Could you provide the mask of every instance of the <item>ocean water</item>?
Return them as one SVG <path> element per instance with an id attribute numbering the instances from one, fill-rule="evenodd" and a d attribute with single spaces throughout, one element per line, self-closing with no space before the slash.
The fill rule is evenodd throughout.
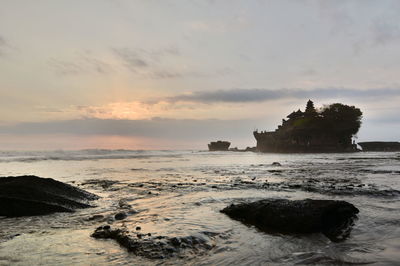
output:
<path id="1" fill-rule="evenodd" d="M 400 265 L 400 153 L 304 154 L 264 154 L 245 152 L 169 151 L 84 150 L 82 151 L 0 152 L 0 176 L 33 175 L 48 177 L 77 186 L 101 196 L 93 208 L 77 210 L 73 213 L 60 213 L 43 216 L 12 218 L 0 217 L 0 265 L 160 265 L 291 265 L 295 264 L 330 265 L 368 264 L 373 265 Z M 264 198 L 311 199 L 326 199 L 345 200 L 355 205 L 361 211 L 349 238 L 342 242 L 334 243 L 321 234 L 299 235 L 268 234 L 234 220 L 219 212 L 223 208 L 232 203 L 260 200 Z M 133 231 L 139 225 L 142 233 L 169 237 L 198 236 L 210 243 L 211 249 L 203 250 L 188 250 L 179 255 L 164 259 L 149 259 L 131 254 L 113 240 L 101 240 L 90 237 L 96 227 L 109 223 L 113 228 L 123 227 Z M 123 220 L 114 220 L 113 216 L 120 211 L 123 204 L 129 204 L 136 211 Z M 212 238 L 205 232 L 216 233 Z M 282 166 L 271 165 L 278 161 Z"/>

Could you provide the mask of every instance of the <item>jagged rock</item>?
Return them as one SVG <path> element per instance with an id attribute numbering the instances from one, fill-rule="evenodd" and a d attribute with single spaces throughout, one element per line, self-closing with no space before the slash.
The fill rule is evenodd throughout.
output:
<path id="1" fill-rule="evenodd" d="M 72 212 L 78 208 L 85 208 L 92 207 L 87 203 L 91 200 L 98 199 L 98 196 L 67 184 L 55 180 L 50 178 L 42 178 L 35 176 L 14 176 L 9 177 L 0 177 L 0 216 L 14 217 L 23 216 L 42 215 L 57 212 Z"/>
<path id="2" fill-rule="evenodd" d="M 131 236 L 126 229 L 122 228 L 113 229 L 108 225 L 97 227 L 97 230 L 90 236 L 99 239 L 114 239 L 122 246 L 126 248 L 135 255 L 144 257 L 150 259 L 161 259 L 173 257 L 177 255 L 181 256 L 183 251 L 188 250 L 197 253 L 201 253 L 214 247 L 214 244 L 210 243 L 210 238 L 216 235 L 208 232 L 204 232 L 204 236 L 171 237 L 161 236 L 152 237 L 151 233 L 145 234 L 137 233 Z"/>
<path id="3" fill-rule="evenodd" d="M 309 199 L 303 200 L 271 199 L 267 199 L 249 203 L 233 204 L 220 211 L 225 214 L 234 219 L 239 220 L 246 224 L 254 225 L 259 229 L 266 232 L 271 232 L 303 234 L 320 232 L 333 241 L 338 241 L 346 239 L 349 235 L 356 216 L 359 211 L 355 206 L 345 201 L 323 200 L 315 200 Z"/>

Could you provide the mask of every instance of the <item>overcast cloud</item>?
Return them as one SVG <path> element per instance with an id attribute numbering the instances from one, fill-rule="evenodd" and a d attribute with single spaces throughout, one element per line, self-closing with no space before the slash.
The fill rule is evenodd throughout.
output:
<path id="1" fill-rule="evenodd" d="M 12 126 L 0 126 L 0 134 L 34 135 L 47 134 L 97 135 L 111 135 L 128 136 L 160 138 L 175 140 L 182 139 L 186 140 L 224 138 L 244 138 L 252 142 L 252 131 L 259 122 L 252 120 L 225 120 L 209 119 L 205 120 L 183 119 L 169 119 L 156 118 L 148 120 L 125 120 L 103 119 L 86 119 L 59 121 L 31 123 L 23 123 Z"/>
<path id="2" fill-rule="evenodd" d="M 288 113 L 303 107 L 308 99 L 314 100 L 317 107 L 337 101 L 359 107 L 364 113 L 363 125 L 360 131 L 360 140 L 387 139 L 400 139 L 397 123 L 400 103 L 399 61 L 400 47 L 400 0 L 270 0 L 266 1 L 252 0 L 184 1 L 180 0 L 140 1 L 123 0 L 113 1 L 88 0 L 84 1 L 58 0 L 24 1 L 2 0 L 1 9 L 0 31 L 0 134 L 25 137 L 29 134 L 64 134 L 86 136 L 98 134 L 127 136 L 152 137 L 151 143 L 142 143 L 141 147 L 157 147 L 157 139 L 209 139 L 229 137 L 245 138 L 254 142 L 251 132 L 254 128 L 273 130 Z M 0 146 L 9 142 L 0 136 Z"/>
<path id="3" fill-rule="evenodd" d="M 302 99 L 329 98 L 349 98 L 368 99 L 387 98 L 400 96 L 400 89 L 396 88 L 382 88 L 363 90 L 357 89 L 335 88 L 316 88 L 307 90 L 303 89 L 235 89 L 226 90 L 208 91 L 203 92 L 199 91 L 188 94 L 179 95 L 167 98 L 167 100 L 174 102 L 179 101 L 187 101 L 205 103 L 216 103 L 220 102 L 233 103 L 245 103 L 271 101 L 290 98 Z"/>

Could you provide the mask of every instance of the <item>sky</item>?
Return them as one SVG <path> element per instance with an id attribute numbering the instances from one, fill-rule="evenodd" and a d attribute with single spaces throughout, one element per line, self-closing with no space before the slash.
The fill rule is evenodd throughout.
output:
<path id="1" fill-rule="evenodd" d="M 359 107 L 363 113 L 362 126 L 357 136 L 359 141 L 381 140 L 400 141 L 400 1 L 394 0 L 192 0 L 58 0 L 0 0 L 0 150 L 112 148 L 131 149 L 206 149 L 209 140 L 228 140 L 240 148 L 256 145 L 252 130 L 274 130 L 284 117 L 294 110 L 303 109 L 309 98 L 318 107 L 338 102 Z"/>

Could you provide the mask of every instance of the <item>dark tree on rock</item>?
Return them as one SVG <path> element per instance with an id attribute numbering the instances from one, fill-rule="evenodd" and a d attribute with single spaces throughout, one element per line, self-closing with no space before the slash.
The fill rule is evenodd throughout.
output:
<path id="1" fill-rule="evenodd" d="M 273 132 L 263 132 L 259 133 L 256 131 L 253 133 L 257 141 L 257 150 L 264 152 L 338 152 L 356 151 L 355 145 L 352 145 L 352 139 L 357 133 L 361 125 L 362 114 L 361 110 L 353 106 L 350 106 L 339 103 L 335 103 L 325 107 L 317 111 L 312 101 L 308 100 L 305 112 L 298 111 L 292 113 L 287 116 L 288 120 L 284 120 L 282 124 Z"/>
<path id="2" fill-rule="evenodd" d="M 342 142 L 344 141 L 348 142 L 354 135 L 356 135 L 361 125 L 362 113 L 360 109 L 353 106 L 350 106 L 339 103 L 335 103 L 326 107 L 322 110 L 321 114 L 324 119 L 324 126 L 334 134 L 337 135 Z"/>
<path id="3" fill-rule="evenodd" d="M 315 115 L 317 113 L 315 107 L 314 108 L 314 103 L 310 100 L 308 100 L 305 111 L 306 114 L 311 115 Z"/>

